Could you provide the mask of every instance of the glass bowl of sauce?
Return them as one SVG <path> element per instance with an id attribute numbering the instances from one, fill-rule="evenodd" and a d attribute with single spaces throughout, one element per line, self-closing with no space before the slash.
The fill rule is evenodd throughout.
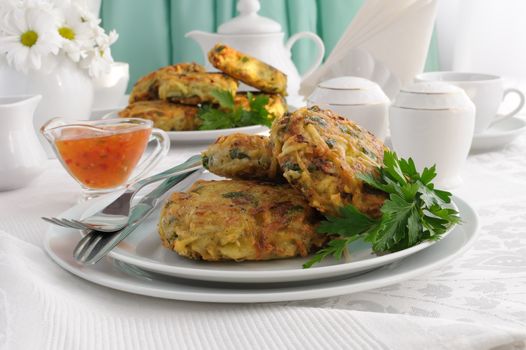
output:
<path id="1" fill-rule="evenodd" d="M 72 122 L 57 118 L 51 120 L 41 128 L 41 132 L 51 145 L 58 159 L 71 176 L 81 185 L 84 199 L 90 198 L 120 189 L 135 181 L 155 167 L 168 152 L 170 145 L 169 137 L 163 130 L 153 129 L 151 121 L 137 118 L 124 118 L 76 122 Z M 156 143 L 149 156 L 143 157 L 149 142 Z"/>

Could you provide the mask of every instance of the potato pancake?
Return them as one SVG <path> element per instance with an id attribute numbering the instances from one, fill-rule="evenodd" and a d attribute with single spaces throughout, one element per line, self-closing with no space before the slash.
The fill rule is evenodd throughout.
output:
<path id="1" fill-rule="evenodd" d="M 269 97 L 268 103 L 265 106 L 265 108 L 271 116 L 271 120 L 282 117 L 286 113 L 288 109 L 286 101 L 284 97 L 280 95 L 274 94 L 262 94 Z M 235 96 L 234 101 L 235 105 L 241 106 L 245 109 L 249 109 L 250 106 L 246 92 L 238 92 Z M 254 96 L 260 95 L 260 93 L 253 93 Z"/>
<path id="2" fill-rule="evenodd" d="M 248 85 L 267 93 L 286 95 L 287 81 L 287 76 L 277 69 L 255 58 L 240 52 L 230 47 L 223 44 L 216 44 L 208 53 L 209 62 L 216 68 L 225 73 L 239 80 Z"/>
<path id="3" fill-rule="evenodd" d="M 225 90 L 231 92 L 232 96 L 236 94 L 238 84 L 236 80 L 222 73 L 188 73 L 167 76 L 159 81 L 159 99 L 182 104 L 197 105 L 203 103 L 212 103 L 217 104 L 218 100 L 212 95 L 212 91 L 217 90 Z"/>
<path id="4" fill-rule="evenodd" d="M 370 133 L 361 127 L 329 110 L 322 110 L 316 106 L 309 108 L 302 108 L 274 122 L 271 131 L 271 140 L 274 158 L 276 157 L 286 179 L 294 187 L 302 191 L 313 207 L 326 214 L 339 215 L 340 208 L 348 204 L 352 204 L 363 213 L 376 217 L 380 216 L 380 209 L 386 197 L 384 193 L 371 188 L 356 176 L 361 173 L 377 173 L 377 168 L 383 164 L 384 145 Z"/>
<path id="5" fill-rule="evenodd" d="M 159 233 L 164 246 L 187 258 L 211 261 L 230 260 L 238 261 L 249 260 L 265 260 L 305 256 L 323 246 L 328 236 L 316 233 L 315 229 L 320 215 L 309 206 L 301 193 L 286 184 L 273 184 L 250 181 L 227 180 L 221 181 L 209 181 L 199 180 L 186 192 L 173 193 L 162 209 L 159 227 Z"/>
<path id="6" fill-rule="evenodd" d="M 266 180 L 270 181 L 278 179 L 283 179 L 278 172 L 278 166 L 276 161 L 272 154 L 272 150 L 270 146 L 269 138 L 265 136 L 236 133 L 229 135 L 220 137 L 202 153 L 203 162 L 203 166 L 211 172 L 217 175 L 235 179 L 251 179 Z"/>
<path id="7" fill-rule="evenodd" d="M 185 73 L 205 73 L 205 67 L 196 63 L 180 63 L 173 65 L 163 67 L 140 78 L 134 86 L 130 94 L 129 103 L 132 103 L 137 101 L 156 100 L 158 99 L 158 89 L 159 81 L 170 75 Z"/>
<path id="8" fill-rule="evenodd" d="M 167 131 L 182 131 L 197 130 L 202 122 L 198 115 L 198 107 L 171 103 L 159 100 L 152 101 L 141 101 L 130 104 L 123 110 L 119 112 L 119 116 L 123 118 L 141 118 L 153 121 L 155 127 Z"/>

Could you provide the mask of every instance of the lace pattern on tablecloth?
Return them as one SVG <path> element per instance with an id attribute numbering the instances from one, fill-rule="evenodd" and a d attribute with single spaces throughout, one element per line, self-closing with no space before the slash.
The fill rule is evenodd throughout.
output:
<path id="1" fill-rule="evenodd" d="M 465 185 L 478 189 L 478 193 L 472 193 L 471 189 L 458 192 L 476 208 L 480 218 L 480 235 L 470 250 L 447 266 L 405 282 L 367 292 L 313 301 L 291 302 L 287 305 L 301 305 L 405 314 L 438 318 L 443 318 L 505 326 L 526 327 L 526 151 L 526 137 L 522 137 L 513 144 L 501 151 L 470 156 L 464 175 Z"/>

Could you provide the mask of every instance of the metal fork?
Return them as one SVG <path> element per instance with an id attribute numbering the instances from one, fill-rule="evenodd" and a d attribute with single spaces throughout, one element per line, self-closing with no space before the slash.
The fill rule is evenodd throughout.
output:
<path id="1" fill-rule="evenodd" d="M 109 233 L 97 231 L 90 231 L 81 239 L 75 248 L 73 254 L 74 258 L 80 263 L 86 265 L 94 264 L 110 252 L 113 248 L 130 234 L 153 212 L 155 208 L 161 201 L 163 196 L 168 190 L 187 178 L 192 181 L 202 173 L 202 170 L 194 170 L 192 172 L 172 177 L 166 180 L 154 190 L 144 197 L 132 208 L 128 225 L 120 231 Z"/>
<path id="2" fill-rule="evenodd" d="M 184 162 L 165 171 L 147 178 L 141 180 L 129 186 L 124 193 L 107 206 L 90 216 L 81 220 L 51 217 L 42 217 L 42 219 L 48 222 L 59 226 L 83 230 L 94 230 L 104 232 L 114 232 L 120 230 L 128 223 L 130 212 L 130 204 L 135 195 L 143 188 L 148 185 L 166 178 L 191 172 L 196 170 L 202 168 L 201 155 L 194 155 Z"/>

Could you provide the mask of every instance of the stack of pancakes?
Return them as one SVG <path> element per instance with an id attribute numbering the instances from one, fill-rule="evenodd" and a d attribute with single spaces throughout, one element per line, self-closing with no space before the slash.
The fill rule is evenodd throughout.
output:
<path id="1" fill-rule="evenodd" d="M 269 101 L 265 107 L 269 113 L 271 118 L 280 118 L 286 111 L 287 106 L 284 97 L 286 90 L 287 79 L 286 75 L 275 68 L 225 45 L 218 44 L 209 52 L 208 57 L 211 64 L 222 72 L 207 72 L 203 66 L 196 63 L 181 63 L 161 68 L 139 79 L 131 92 L 128 106 L 119 113 L 120 117 L 127 118 L 132 117 L 148 119 L 153 121 L 155 127 L 168 131 L 179 131 L 198 130 L 202 122 L 198 116 L 199 106 L 206 104 L 217 106 L 219 102 L 212 92 L 216 90 L 229 91 L 234 97 L 235 105 L 248 109 L 249 103 L 246 93 L 238 92 L 238 80 L 253 87 L 269 97 Z"/>
<path id="2" fill-rule="evenodd" d="M 369 132 L 352 122 L 328 110 L 322 110 L 316 107 L 302 108 L 273 121 L 270 137 L 256 135 L 234 134 L 221 137 L 202 154 L 203 166 L 214 174 L 233 179 L 218 181 L 198 181 L 188 192 L 174 193 L 164 207 L 160 219 L 159 232 L 164 245 L 183 256 L 211 261 L 226 260 L 264 260 L 297 256 L 305 256 L 323 246 L 329 237 L 315 232 L 322 214 L 338 216 L 342 207 L 351 204 L 364 214 L 374 217 L 381 216 L 380 209 L 386 198 L 385 193 L 371 188 L 360 179 L 359 174 L 376 175 L 382 163 L 385 146 Z"/>

